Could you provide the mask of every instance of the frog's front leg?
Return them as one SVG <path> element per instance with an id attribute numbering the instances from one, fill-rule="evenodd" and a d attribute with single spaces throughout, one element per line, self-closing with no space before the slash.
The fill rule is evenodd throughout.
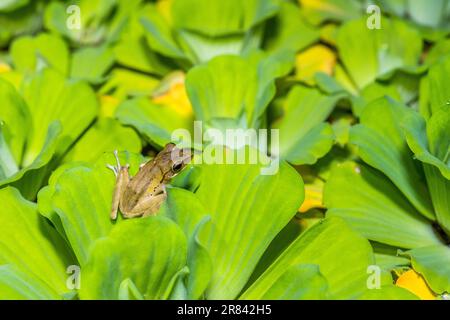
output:
<path id="1" fill-rule="evenodd" d="M 114 153 L 117 162 L 117 166 L 107 165 L 108 169 L 109 167 L 115 174 L 116 178 L 116 182 L 113 195 L 112 206 L 110 214 L 110 218 L 114 220 L 117 218 L 117 214 L 120 202 L 123 194 L 130 180 L 129 173 L 129 165 L 121 166 L 117 150 L 115 150 Z"/>

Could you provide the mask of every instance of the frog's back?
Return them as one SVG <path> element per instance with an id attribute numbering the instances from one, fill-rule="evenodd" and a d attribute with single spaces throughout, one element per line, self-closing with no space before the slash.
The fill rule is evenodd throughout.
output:
<path id="1" fill-rule="evenodd" d="M 125 200 L 121 204 L 121 211 L 129 211 L 133 209 L 142 197 L 146 194 L 153 194 L 161 184 L 163 179 L 163 175 L 161 169 L 153 162 L 155 161 L 151 161 L 144 165 L 135 176 L 131 179 L 126 188 L 123 195 L 122 199 Z"/>

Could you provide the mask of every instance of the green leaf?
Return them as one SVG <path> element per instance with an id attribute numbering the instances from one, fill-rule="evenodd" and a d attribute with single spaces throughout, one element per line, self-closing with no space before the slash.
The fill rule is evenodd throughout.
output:
<path id="1" fill-rule="evenodd" d="M 443 229 L 450 235 L 450 139 L 449 135 L 450 129 L 449 125 L 450 121 L 450 107 L 445 107 L 437 111 L 426 122 L 418 113 L 414 113 L 404 120 L 403 124 L 405 131 L 406 139 L 415 157 L 423 163 L 424 170 L 431 196 L 437 220 Z"/>
<path id="2" fill-rule="evenodd" d="M 189 240 L 187 263 L 189 270 L 189 274 L 187 286 L 187 299 L 199 299 L 204 293 L 208 286 L 213 273 L 213 262 L 211 261 L 211 257 L 208 251 L 201 241 L 200 238 L 200 232 L 206 228 L 205 226 L 209 221 L 209 216 L 208 216 L 198 223 L 194 233 Z"/>
<path id="3" fill-rule="evenodd" d="M 264 48 L 271 52 L 275 52 L 290 51 L 297 52 L 307 47 L 319 39 L 320 33 L 318 30 L 309 25 L 301 15 L 298 7 L 294 4 L 287 1 L 282 1 L 280 5 L 280 10 L 274 18 L 268 22 L 266 29 L 266 33 L 264 41 Z"/>
<path id="4" fill-rule="evenodd" d="M 281 157 L 295 165 L 308 164 L 312 164 L 316 163 L 318 159 L 324 156 L 331 148 L 333 144 L 334 136 L 333 130 L 328 123 L 320 123 L 309 131 L 299 140 L 294 140 L 288 141 L 288 136 L 282 140 L 286 141 L 286 145 L 291 144 L 295 141 L 295 145 L 290 147 L 289 151 L 281 151 L 282 155 L 286 155 Z M 281 150 L 286 146 L 280 145 Z"/>
<path id="5" fill-rule="evenodd" d="M 106 167 L 106 164 L 115 164 L 115 160 L 112 154 L 106 154 L 93 165 L 80 165 L 63 167 L 54 173 L 55 177 L 51 177 L 49 186 L 39 193 L 38 201 L 40 206 L 44 209 L 43 214 L 53 221 L 55 225 L 59 225 L 64 229 L 59 231 L 63 231 L 81 266 L 85 266 L 91 245 L 98 239 L 107 236 L 113 227 L 110 216 L 115 179 L 112 171 Z M 130 163 L 132 169 L 131 174 L 135 173 L 142 159 L 140 157 L 121 153 L 120 158 L 122 164 Z"/>
<path id="6" fill-rule="evenodd" d="M 334 77 L 336 83 L 329 89 L 331 89 L 335 90 L 339 89 L 343 89 L 351 93 L 355 96 L 358 96 L 359 92 L 359 89 L 351 78 L 348 72 L 341 63 L 338 62 L 335 66 Z"/>
<path id="7" fill-rule="evenodd" d="M 341 147 L 344 148 L 346 147 L 349 141 L 350 130 L 354 120 L 353 116 L 344 114 L 344 115 L 340 116 L 339 115 L 337 119 L 333 119 L 333 121 L 332 126 L 335 138 L 336 143 Z"/>
<path id="8" fill-rule="evenodd" d="M 128 24 L 122 32 L 119 41 L 114 47 L 114 54 L 117 61 L 121 65 L 142 71 L 162 76 L 168 73 L 170 69 L 168 62 L 151 49 L 145 38 L 145 31 L 140 21 L 140 16 L 155 10 L 150 4 L 142 7 L 139 11 L 131 13 Z"/>
<path id="9" fill-rule="evenodd" d="M 43 146 L 47 129 L 51 122 L 55 120 L 59 120 L 63 130 L 59 142 L 58 152 L 63 152 L 77 139 L 92 121 L 98 112 L 98 104 L 94 91 L 85 83 L 76 81 L 76 82 L 66 80 L 63 76 L 51 69 L 46 69 L 32 77 L 31 81 L 24 83 L 23 95 L 31 113 L 32 123 L 26 150 L 24 155 L 23 164 L 28 165 L 36 158 Z"/>
<path id="10" fill-rule="evenodd" d="M 355 0 L 324 0 L 320 1 L 308 0 L 299 0 L 302 10 L 303 15 L 311 24 L 318 25 L 325 21 L 331 20 L 334 21 L 345 21 L 357 18 L 361 16 L 361 10 L 362 4 Z"/>
<path id="11" fill-rule="evenodd" d="M 430 69 L 423 88 L 421 88 L 421 96 L 424 90 L 427 90 L 425 97 L 420 97 L 425 101 L 420 101 L 424 105 L 423 109 L 425 109 L 428 111 L 423 115 L 427 118 L 440 109 L 450 103 L 450 86 L 448 82 L 448 75 L 450 72 L 450 55 L 444 58 L 439 62 L 433 65 Z"/>
<path id="12" fill-rule="evenodd" d="M 122 126 L 120 124 L 117 120 L 108 118 L 100 119 L 81 137 L 71 149 L 68 154 L 64 157 L 63 162 L 74 161 L 96 162 L 104 152 L 112 152 L 115 150 L 127 150 L 128 152 L 137 153 L 141 151 L 141 142 L 139 137 L 133 129 Z"/>
<path id="13" fill-rule="evenodd" d="M 30 112 L 26 104 L 20 95 L 9 82 L 2 79 L 0 79 L 0 96 L 2 100 L 2 106 L 0 109 L 0 121 L 2 124 L 2 133 L 16 164 L 20 166 L 24 148 L 27 138 L 30 124 Z M 4 126 L 9 129 L 5 131 Z"/>
<path id="14" fill-rule="evenodd" d="M 0 25 L 3 27 L 0 31 L 0 47 L 4 47 L 9 45 L 9 41 L 14 37 L 24 34 L 28 34 L 37 33 L 42 27 L 42 3 L 32 1 L 27 5 L 12 11 L 4 12 L 0 12 Z"/>
<path id="15" fill-rule="evenodd" d="M 170 294 L 169 297 L 170 300 L 187 300 L 187 291 L 186 287 L 184 283 L 184 280 L 189 272 L 187 265 L 180 270 L 175 275 L 172 279 L 172 284 L 173 286 Z"/>
<path id="16" fill-rule="evenodd" d="M 387 285 L 377 289 L 367 290 L 364 294 L 358 297 L 359 300 L 419 300 L 419 298 L 415 295 L 409 291 L 403 288 L 392 285 Z"/>
<path id="17" fill-rule="evenodd" d="M 317 85 L 318 88 L 323 92 L 327 94 L 345 93 L 346 89 L 338 82 L 337 74 L 336 78 L 322 72 L 316 72 L 314 76 L 314 81 Z M 340 66 L 338 65 L 335 67 L 337 68 Z"/>
<path id="18" fill-rule="evenodd" d="M 20 37 L 11 44 L 10 53 L 15 67 L 18 71 L 30 73 L 41 70 L 46 67 L 51 67 L 65 75 L 67 75 L 69 66 L 69 49 L 65 42 L 57 35 L 42 33 L 34 37 L 28 36 Z"/>
<path id="19" fill-rule="evenodd" d="M 9 12 L 15 10 L 28 4 L 29 2 L 29 0 L 5 0 L 0 3 L 0 12 Z"/>
<path id="20" fill-rule="evenodd" d="M 0 73 L 0 78 L 5 80 L 9 82 L 11 84 L 17 89 L 19 89 L 21 85 L 24 75 L 21 73 L 17 71 L 12 70 L 6 72 Z"/>
<path id="21" fill-rule="evenodd" d="M 11 176 L 18 172 L 19 170 L 18 166 L 6 141 L 4 132 L 6 128 L 5 124 L 0 124 L 0 179 L 2 180 Z"/>
<path id="22" fill-rule="evenodd" d="M 160 82 L 158 79 L 136 72 L 125 69 L 115 68 L 110 72 L 108 81 L 103 85 L 99 91 L 102 94 L 111 94 L 120 101 L 125 100 L 129 96 L 147 96 L 157 87 Z"/>
<path id="23" fill-rule="evenodd" d="M 5 108 L 0 111 L 0 119 L 6 123 L 1 128 L 2 142 L 2 163 L 7 159 L 9 152 L 15 159 L 15 167 L 9 159 L 8 175 L 6 178 L 4 164 L 1 169 L 3 178 L 0 185 L 12 183 L 19 188 L 26 198 L 33 199 L 47 177 L 49 170 L 53 169 L 56 162 L 56 157 L 64 153 L 89 125 L 97 114 L 98 108 L 97 99 L 92 89 L 83 82 L 75 82 L 67 80 L 58 72 L 52 69 L 46 69 L 25 80 L 22 86 L 25 103 L 19 96 L 12 87 L 2 80 L 0 84 L 0 93 L 6 97 Z M 55 161 L 49 164 L 51 159 Z"/>
<path id="24" fill-rule="evenodd" d="M 57 142 L 61 132 L 61 127 L 58 121 L 54 121 L 49 125 L 47 134 L 42 149 L 32 163 L 24 167 L 13 175 L 0 182 L 0 185 L 10 184 L 18 188 L 27 199 L 35 199 L 36 194 L 48 175 L 48 167 L 45 165 L 49 164 L 56 151 L 57 146 Z"/>
<path id="25" fill-rule="evenodd" d="M 191 59 L 197 64 L 207 62 L 215 57 L 223 55 L 239 55 L 251 52 L 258 47 L 262 36 L 262 28 L 258 27 L 249 31 L 245 35 L 237 34 L 211 38 L 192 32 L 185 30 L 179 30 L 179 36 L 183 41 L 185 48 L 183 49 L 193 56 Z"/>
<path id="26" fill-rule="evenodd" d="M 65 233 L 61 220 L 58 215 L 53 209 L 52 200 L 52 196 L 54 192 L 54 187 L 55 183 L 61 174 L 65 172 L 67 169 L 80 166 L 80 163 L 74 162 L 69 163 L 61 165 L 54 171 L 49 178 L 48 185 L 44 187 L 38 192 L 37 197 L 38 210 L 40 214 L 47 218 L 53 225 L 60 235 L 62 236 L 68 245 L 69 242 Z"/>
<path id="27" fill-rule="evenodd" d="M 122 40 L 114 47 L 114 52 L 117 62 L 123 66 L 154 74 L 161 76 L 168 73 L 171 70 L 163 64 L 163 59 L 159 57 L 151 50 L 144 37 L 136 37 L 124 36 Z"/>
<path id="28" fill-rule="evenodd" d="M 434 230 L 430 222 L 417 212 L 394 185 L 379 172 L 364 165 L 358 165 L 352 162 L 348 162 L 334 167 L 324 189 L 324 203 L 328 209 L 327 216 L 338 216 L 343 218 L 356 230 L 369 239 L 386 244 L 402 248 L 415 248 L 429 245 L 440 244 L 441 240 Z"/>
<path id="29" fill-rule="evenodd" d="M 305 264 L 300 264 L 298 265 L 290 266 L 275 282 L 266 292 L 257 291 L 245 293 L 245 299 L 260 300 L 317 300 L 326 299 L 328 286 L 327 281 L 320 272 L 317 265 Z"/>
<path id="30" fill-rule="evenodd" d="M 448 234 L 450 234 L 450 180 L 446 179 L 436 167 L 424 163 L 425 172 L 433 203 L 435 210 L 437 220 L 442 229 Z"/>
<path id="31" fill-rule="evenodd" d="M 188 240 L 188 250 L 187 263 L 189 270 L 189 274 L 187 278 L 186 299 L 198 299 L 202 296 L 208 285 L 213 271 L 211 258 L 206 248 L 200 239 L 200 234 L 205 228 L 210 219 L 206 209 L 195 194 L 185 190 L 176 188 L 169 188 L 167 200 L 163 205 L 159 213 L 162 216 L 168 217 L 176 222 L 183 230 Z"/>
<path id="32" fill-rule="evenodd" d="M 32 162 L 27 164 L 23 162 L 24 153 L 30 136 L 31 116 L 28 107 L 22 98 L 8 82 L 0 80 L 0 95 L 4 99 L 4 103 L 0 111 L 0 186 L 12 183 L 21 190 L 25 197 L 32 200 L 46 175 L 46 170 L 38 170 L 45 166 L 50 160 L 55 152 L 57 139 L 61 129 L 59 123 L 53 122 L 48 124 L 48 128 L 45 128 L 43 145 L 42 148 Z"/>
<path id="33" fill-rule="evenodd" d="M 118 1 L 104 0 L 78 0 L 75 4 L 79 7 L 79 11 L 71 11 L 67 12 L 67 5 L 61 2 L 57 2 L 53 1 L 46 6 L 44 18 L 44 23 L 46 28 L 54 33 L 60 34 L 77 44 L 96 44 L 107 38 L 109 32 L 114 33 L 109 27 L 106 22 L 109 16 L 116 6 Z M 80 20 L 80 28 L 73 27 L 69 29 L 68 24 L 78 19 Z"/>
<path id="34" fill-rule="evenodd" d="M 425 62 L 430 65 L 432 65 L 440 61 L 440 60 L 444 60 L 449 53 L 450 55 L 450 39 L 443 39 L 435 44 L 430 50 L 426 58 Z M 442 85 L 446 85 L 444 84 L 439 84 Z"/>
<path id="35" fill-rule="evenodd" d="M 360 124 L 351 128 L 350 135 L 350 142 L 360 147 L 358 153 L 365 162 L 379 170 L 387 176 L 401 191 L 415 207 L 419 211 L 426 217 L 433 220 L 435 219 L 430 197 L 429 193 L 423 180 L 423 174 L 420 167 L 414 160 L 406 142 L 401 124 L 402 120 L 414 111 L 387 98 L 381 98 L 366 106 L 361 115 Z"/>
<path id="36" fill-rule="evenodd" d="M 410 261 L 406 258 L 399 255 L 399 248 L 394 247 L 379 243 L 375 242 L 371 242 L 376 260 L 376 265 L 380 266 L 384 270 L 389 272 L 393 269 L 399 266 L 406 266 L 410 265 Z"/>
<path id="37" fill-rule="evenodd" d="M 113 50 L 105 46 L 100 47 L 82 48 L 74 52 L 72 57 L 70 77 L 76 79 L 85 80 L 93 84 L 97 84 L 102 83 L 105 79 L 105 74 L 111 67 L 114 63 L 114 57 Z"/>
<path id="38" fill-rule="evenodd" d="M 445 21 L 448 21 L 448 16 L 445 10 L 446 6 L 448 7 L 447 1 L 441 0 L 434 1 L 432 6 L 430 6 L 428 1 L 424 0 L 408 0 L 407 6 L 409 15 L 411 19 L 421 25 L 429 27 L 436 28 Z"/>
<path id="39" fill-rule="evenodd" d="M 234 56 L 222 56 L 215 58 L 206 64 L 195 67 L 188 72 L 186 79 L 186 89 L 194 110 L 197 119 L 208 122 L 215 118 L 230 118 L 235 119 L 244 118 L 245 128 L 257 128 L 264 112 L 268 104 L 275 94 L 275 79 L 287 73 L 292 67 L 292 55 L 284 53 L 266 58 L 261 54 L 255 54 L 245 58 Z"/>
<path id="40" fill-rule="evenodd" d="M 285 105 L 284 116 L 274 124 L 274 128 L 280 130 L 280 154 L 282 158 L 296 165 L 305 164 L 312 164 L 316 162 L 318 158 L 322 157 L 331 149 L 334 139 L 333 131 L 330 125 L 324 122 L 328 117 L 342 95 L 336 95 L 328 96 L 315 89 L 299 86 L 295 86 L 289 93 Z"/>
<path id="41" fill-rule="evenodd" d="M 147 5 L 145 14 L 139 19 L 146 32 L 146 39 L 148 44 L 152 49 L 161 54 L 168 57 L 185 61 L 191 61 L 192 58 L 185 54 L 178 43 L 178 40 L 175 36 L 169 24 L 157 11 L 154 5 Z"/>
<path id="42" fill-rule="evenodd" d="M 422 42 L 420 34 L 415 30 L 411 28 L 404 22 L 400 20 L 382 17 L 382 29 L 372 29 L 367 28 L 366 23 L 367 18 L 365 17 L 360 19 L 347 22 L 340 28 L 337 40 L 337 44 L 340 56 L 344 64 L 355 84 L 361 89 L 372 82 L 377 78 L 385 75 L 399 68 L 413 67 L 417 66 L 422 50 Z"/>
<path id="43" fill-rule="evenodd" d="M 279 0 L 253 0 L 245 1 L 231 0 L 226 2 L 198 0 L 188 0 L 186 1 L 176 1 L 170 6 L 171 10 L 164 15 L 158 12 L 157 8 L 149 5 L 141 19 L 141 23 L 147 32 L 146 36 L 148 45 L 157 52 L 163 55 L 174 59 L 174 62 L 187 70 L 190 65 L 208 61 L 217 56 L 228 54 L 245 54 L 259 47 L 263 33 L 263 22 L 278 12 L 279 8 Z"/>
<path id="44" fill-rule="evenodd" d="M 53 298 L 56 292 L 59 296 L 70 290 L 66 287 L 67 276 L 65 271 L 68 266 L 74 263 L 70 258 L 69 253 L 62 240 L 51 226 L 37 212 L 36 204 L 27 201 L 22 197 L 17 189 L 7 187 L 0 190 L 0 201 L 2 205 L 2 213 L 0 217 L 1 232 L 0 241 L 0 264 L 10 264 L 14 266 L 12 270 L 8 268 L 4 269 L 1 282 L 3 286 L 9 287 L 9 290 L 16 291 L 23 287 L 23 282 L 29 280 L 33 288 L 28 289 L 48 294 L 52 293 Z"/>
<path id="45" fill-rule="evenodd" d="M 172 278 L 182 269 L 186 262 L 186 239 L 180 228 L 173 222 L 166 218 L 160 217 L 148 217 L 139 219 L 123 220 L 114 228 L 108 237 L 98 240 L 92 249 L 89 260 L 83 271 L 83 284 L 79 293 L 81 299 L 118 299 L 120 287 L 123 280 L 130 279 L 145 299 L 162 299 L 167 298 L 173 284 Z"/>
<path id="46" fill-rule="evenodd" d="M 412 113 L 404 119 L 402 125 L 404 129 L 406 138 L 408 145 L 416 158 L 425 164 L 436 167 L 447 180 L 450 180 L 450 169 L 445 161 L 445 154 L 444 154 L 446 145 L 449 146 L 445 142 L 441 145 L 438 145 L 433 148 L 440 148 L 441 159 L 435 156 L 430 152 L 428 139 L 427 135 L 427 124 L 423 117 L 416 113 Z M 448 110 L 443 109 L 436 116 L 436 125 L 441 128 L 443 134 L 446 134 L 446 126 L 449 126 L 445 122 L 441 123 L 440 119 L 442 115 L 444 121 L 447 116 Z M 428 129 L 430 131 L 433 129 Z"/>
<path id="47" fill-rule="evenodd" d="M 172 107 L 153 103 L 146 96 L 125 101 L 117 108 L 116 115 L 120 122 L 126 125 L 131 125 L 148 140 L 162 147 L 172 140 L 172 133 L 178 129 L 186 129 L 190 131 L 193 126 L 193 120 L 192 115 L 183 113 Z"/>
<path id="48" fill-rule="evenodd" d="M 281 275 L 292 267 L 303 264 L 313 264 L 318 266 L 320 273 L 328 282 L 328 299 L 350 299 L 355 298 L 366 290 L 367 267 L 374 262 L 372 251 L 368 242 L 362 237 L 348 227 L 340 218 L 327 218 L 301 234 L 253 284 L 240 298 L 246 299 L 254 294 L 258 295 L 270 289 Z M 318 285 L 323 287 L 324 281 L 317 278 L 313 283 L 306 282 L 305 287 L 311 290 L 317 290 Z M 343 250 L 347 250 L 353 254 L 343 255 Z"/>
<path id="49" fill-rule="evenodd" d="M 420 75 L 398 71 L 387 81 L 378 80 L 365 87 L 361 92 L 362 99 L 352 106 L 355 114 L 359 116 L 366 105 L 382 97 L 387 96 L 401 103 L 409 105 L 417 99 L 419 88 Z"/>
<path id="50" fill-rule="evenodd" d="M 450 235 L 450 175 L 448 174 L 450 171 L 450 106 L 448 105 L 434 113 L 427 121 L 427 133 L 430 151 L 434 156 L 442 161 L 438 168 L 424 164 L 425 172 L 433 203 L 436 213 L 437 220 L 446 232 Z M 441 175 L 443 170 L 446 176 Z"/>
<path id="51" fill-rule="evenodd" d="M 198 232 L 199 224 L 204 224 L 203 219 L 208 215 L 206 207 L 203 205 L 195 194 L 189 191 L 183 189 L 170 187 L 167 191 L 167 199 L 162 206 L 159 214 L 175 221 L 182 229 L 188 239 L 190 239 L 197 236 Z"/>
<path id="52" fill-rule="evenodd" d="M 450 249 L 448 246 L 440 245 L 432 246 L 412 249 L 404 254 L 410 256 L 413 268 L 419 273 L 423 275 L 431 289 L 435 292 L 438 293 L 450 292 L 450 266 L 448 262 L 450 259 Z"/>
<path id="53" fill-rule="evenodd" d="M 429 145 L 429 149 L 432 154 L 439 159 L 448 166 L 450 166 L 450 105 L 447 105 L 438 110 L 428 119 L 427 124 L 427 134 Z"/>
<path id="54" fill-rule="evenodd" d="M 310 217 L 304 218 L 303 215 L 301 221 L 297 220 L 298 213 L 295 218 L 290 221 L 277 235 L 272 241 L 269 246 L 265 251 L 252 274 L 243 291 L 244 291 L 261 275 L 298 236 L 308 228 L 314 224 L 322 220 L 324 215 L 314 217 L 312 213 Z M 308 221 L 303 220 L 304 219 L 308 219 Z"/>
<path id="55" fill-rule="evenodd" d="M 136 286 L 131 279 L 127 278 L 128 279 L 123 280 L 120 285 L 119 288 L 119 295 L 118 299 L 121 300 L 144 300 L 144 298 L 137 287 Z"/>
<path id="56" fill-rule="evenodd" d="M 2 265 L 0 268 L 0 295 L 2 299 L 11 300 L 57 300 L 62 298 L 55 291 L 44 282 L 30 273 L 26 273 L 21 271 L 12 265 Z"/>
<path id="57" fill-rule="evenodd" d="M 198 235 L 200 242 L 208 251 L 214 266 L 211 281 L 206 292 L 206 299 L 231 299 L 236 297 L 242 289 L 252 273 L 257 263 L 270 243 L 293 216 L 303 199 L 303 186 L 301 178 L 295 170 L 284 162 L 280 162 L 278 172 L 274 175 L 261 175 L 262 164 L 249 164 L 249 158 L 244 164 L 206 164 L 201 166 L 202 172 L 200 184 L 195 194 L 211 216 L 211 222 Z M 253 149 L 241 149 L 237 151 L 228 150 L 228 156 L 242 156 L 244 151 Z M 267 197 L 261 198 L 261 193 Z"/>
<path id="58" fill-rule="evenodd" d="M 211 37 L 243 32 L 260 23 L 269 17 L 274 15 L 278 10 L 278 0 L 253 0 L 243 1 L 237 0 L 219 1 L 197 0 L 177 0 L 173 2 L 172 13 L 172 18 L 174 23 L 177 28 L 191 30 Z"/>

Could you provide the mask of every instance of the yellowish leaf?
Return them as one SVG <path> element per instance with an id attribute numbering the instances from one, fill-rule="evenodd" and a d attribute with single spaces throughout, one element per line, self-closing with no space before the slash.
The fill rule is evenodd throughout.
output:
<path id="1" fill-rule="evenodd" d="M 335 15 L 344 15 L 345 13 L 345 8 L 340 7 L 330 2 L 321 0 L 299 0 L 300 5 L 305 8 L 309 10 L 312 10 L 322 12 L 326 12 L 331 13 Z"/>
<path id="2" fill-rule="evenodd" d="M 11 67 L 8 64 L 0 62 L 0 73 L 5 73 L 11 71 Z"/>
<path id="3" fill-rule="evenodd" d="M 424 300 L 433 300 L 437 297 L 431 290 L 428 286 L 423 277 L 412 269 L 400 275 L 396 282 L 397 286 L 408 290 L 413 293 L 417 296 Z"/>
<path id="4" fill-rule="evenodd" d="M 185 88 L 185 73 L 178 71 L 169 75 L 163 80 L 158 88 L 154 91 L 152 99 L 153 103 L 164 105 L 185 116 L 189 116 L 193 115 L 193 110 Z"/>
<path id="5" fill-rule="evenodd" d="M 114 114 L 116 109 L 120 102 L 120 100 L 113 96 L 107 95 L 102 95 L 99 97 L 100 103 L 100 115 L 103 117 L 114 117 Z"/>
<path id="6" fill-rule="evenodd" d="M 321 184 L 316 183 L 314 184 L 305 184 L 305 197 L 304 201 L 299 209 L 299 212 L 303 213 L 313 208 L 324 208 L 323 203 L 323 183 Z"/>
<path id="7" fill-rule="evenodd" d="M 309 84 L 314 84 L 314 75 L 318 72 L 322 72 L 332 76 L 336 62 L 336 56 L 334 52 L 326 46 L 322 45 L 316 45 L 296 55 L 296 78 Z"/>
<path id="8" fill-rule="evenodd" d="M 173 1 L 171 0 L 158 0 L 156 3 L 156 7 L 158 12 L 163 16 L 166 21 L 170 23 L 172 22 L 171 12 L 171 8 Z"/>
<path id="9" fill-rule="evenodd" d="M 0 65 L 0 78 L 1 78 L 8 81 L 9 82 L 18 90 L 20 90 L 23 79 L 23 74 L 14 70 L 10 69 L 10 70 L 5 69 L 1 70 L 2 68 Z"/>

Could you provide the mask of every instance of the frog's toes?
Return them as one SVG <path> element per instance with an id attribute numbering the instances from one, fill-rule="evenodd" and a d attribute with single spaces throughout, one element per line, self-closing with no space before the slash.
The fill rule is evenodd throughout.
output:
<path id="1" fill-rule="evenodd" d="M 118 150 L 114 150 L 114 155 L 116 160 L 117 166 L 117 168 L 121 168 L 121 166 L 118 154 Z"/>
<path id="2" fill-rule="evenodd" d="M 118 155 L 118 151 L 116 150 L 114 150 L 114 154 L 116 161 L 117 165 L 114 166 L 114 165 L 107 164 L 106 167 L 110 169 L 114 172 L 115 176 L 117 177 L 120 171 L 121 167 L 120 161 Z"/>
<path id="3" fill-rule="evenodd" d="M 119 171 L 117 167 L 109 164 L 106 164 L 106 167 L 112 170 L 117 178 Z"/>

